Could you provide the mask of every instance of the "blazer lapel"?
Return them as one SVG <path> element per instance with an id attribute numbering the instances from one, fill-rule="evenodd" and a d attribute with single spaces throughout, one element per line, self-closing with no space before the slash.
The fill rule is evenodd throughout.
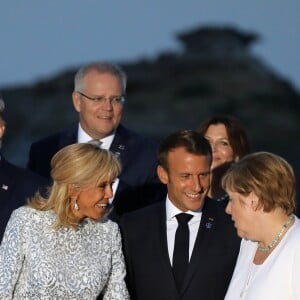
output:
<path id="1" fill-rule="evenodd" d="M 154 229 L 153 227 L 152 230 L 157 230 L 158 232 L 156 244 L 158 248 L 157 251 L 161 254 L 160 258 L 162 265 L 161 272 L 165 272 L 164 273 L 166 280 L 168 280 L 168 284 L 165 285 L 169 290 L 168 294 L 172 297 L 172 295 L 177 298 L 179 294 L 176 286 L 173 274 L 172 265 L 171 265 L 168 251 L 167 238 L 166 215 L 166 208 L 165 201 L 163 201 L 160 206 L 161 210 L 160 208 L 157 218 L 158 216 L 158 228 Z"/>
<path id="2" fill-rule="evenodd" d="M 206 258 L 205 253 L 208 243 L 212 235 L 214 235 L 215 225 L 215 212 L 206 209 L 206 205 L 204 205 L 201 219 L 200 224 L 197 235 L 192 254 L 190 261 L 185 279 L 180 294 L 183 294 L 185 290 L 188 286 L 198 268 L 201 268 L 201 262 L 205 262 Z"/>
<path id="3" fill-rule="evenodd" d="M 14 176 L 12 176 L 10 169 L 11 169 L 10 166 L 4 158 L 5 157 L 1 156 L 0 165 L 0 192 L 1 198 L 2 200 L 7 197 L 11 190 L 14 184 Z"/>
<path id="4" fill-rule="evenodd" d="M 128 146 L 130 140 L 130 136 L 127 133 L 125 128 L 121 125 L 117 128 L 115 136 L 111 145 L 110 150 L 112 152 L 118 157 L 119 157 L 122 163 L 122 167 L 126 164 L 127 158 L 128 157 L 126 154 Z"/>

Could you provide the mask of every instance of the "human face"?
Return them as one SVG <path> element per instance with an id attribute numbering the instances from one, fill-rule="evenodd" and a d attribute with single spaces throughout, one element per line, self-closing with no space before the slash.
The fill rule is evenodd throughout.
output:
<path id="1" fill-rule="evenodd" d="M 235 228 L 236 226 L 238 236 L 242 238 L 246 238 L 251 239 L 253 228 L 255 218 L 254 217 L 255 209 L 254 208 L 253 193 L 251 193 L 247 196 L 241 195 L 240 193 L 228 190 L 227 191 L 229 197 L 229 201 L 226 208 L 226 213 L 230 214 L 234 223 Z"/>
<path id="2" fill-rule="evenodd" d="M 161 166 L 158 166 L 158 174 L 161 181 L 167 185 L 168 195 L 171 202 L 179 209 L 183 211 L 189 211 L 187 210 L 195 211 L 201 208 L 204 202 L 204 199 L 209 189 L 210 183 L 210 160 L 209 156 L 192 154 L 187 152 L 183 147 L 180 147 L 168 153 L 168 170 L 163 169 Z"/>
<path id="3" fill-rule="evenodd" d="M 112 182 L 104 182 L 97 185 L 90 185 L 86 187 L 81 188 L 78 192 L 77 197 L 78 210 L 73 210 L 75 214 L 80 219 L 87 217 L 94 220 L 100 220 L 103 215 L 105 214 L 109 199 L 113 196 L 112 187 Z"/>
<path id="4" fill-rule="evenodd" d="M 103 96 L 107 98 L 104 103 L 98 103 L 83 96 L 76 92 L 73 92 L 72 96 L 75 109 L 79 114 L 80 123 L 84 131 L 90 136 L 95 139 L 100 139 L 105 137 L 112 133 L 118 126 L 121 120 L 123 108 L 123 103 L 111 103 L 108 99 L 115 96 L 122 96 L 123 93 L 121 83 L 117 77 L 109 73 L 99 73 L 92 69 L 84 78 L 84 91 L 79 91 L 90 97 L 98 97 Z"/>
<path id="5" fill-rule="evenodd" d="M 226 128 L 224 124 L 217 124 L 213 125 L 210 125 L 207 130 L 205 134 L 205 137 L 209 142 L 211 146 L 212 150 L 212 169 L 213 169 L 227 162 L 230 162 L 236 159 L 236 158 L 231 145 L 229 139 Z"/>

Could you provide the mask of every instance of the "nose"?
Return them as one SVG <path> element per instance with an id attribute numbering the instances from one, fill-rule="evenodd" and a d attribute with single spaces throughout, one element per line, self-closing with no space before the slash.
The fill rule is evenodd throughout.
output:
<path id="1" fill-rule="evenodd" d="M 201 179 L 197 176 L 195 176 L 195 178 L 193 180 L 193 187 L 194 191 L 198 192 L 201 191 L 202 187 Z"/>
<path id="2" fill-rule="evenodd" d="M 102 106 L 103 109 L 110 111 L 113 109 L 113 104 L 112 106 L 111 99 L 108 97 L 106 97 L 104 102 Z"/>
<path id="3" fill-rule="evenodd" d="M 109 199 L 113 197 L 113 193 L 112 188 L 110 184 L 107 184 L 105 190 L 105 198 L 108 198 Z"/>
<path id="4" fill-rule="evenodd" d="M 216 152 L 217 148 L 215 143 L 211 142 L 210 145 L 213 153 Z"/>
<path id="5" fill-rule="evenodd" d="M 225 209 L 225 211 L 226 213 L 231 215 L 231 202 L 229 201 Z"/>

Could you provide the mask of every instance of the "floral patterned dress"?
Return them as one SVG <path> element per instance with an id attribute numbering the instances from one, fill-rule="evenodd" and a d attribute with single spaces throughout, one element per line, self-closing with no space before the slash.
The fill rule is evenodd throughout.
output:
<path id="1" fill-rule="evenodd" d="M 55 230 L 51 227 L 55 221 L 55 214 L 51 211 L 40 211 L 24 206 L 14 211 L 8 223 L 0 248 L 0 299 L 31 300 L 40 299 L 89 300 L 96 299 L 101 292 L 104 300 L 121 300 L 129 298 L 124 280 L 125 274 L 125 268 L 121 245 L 121 239 L 118 225 L 111 221 L 106 219 L 99 222 L 87 219 L 82 222 L 77 230 L 66 228 Z"/>

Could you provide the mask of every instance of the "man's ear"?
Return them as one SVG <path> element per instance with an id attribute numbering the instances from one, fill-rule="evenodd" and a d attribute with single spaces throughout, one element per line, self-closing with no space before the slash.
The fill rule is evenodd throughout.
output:
<path id="1" fill-rule="evenodd" d="M 76 111 L 79 112 L 80 112 L 80 107 L 81 103 L 80 96 L 77 92 L 73 92 L 72 95 L 73 105 Z"/>
<path id="2" fill-rule="evenodd" d="M 167 184 L 169 181 L 168 174 L 167 172 L 162 166 L 158 165 L 157 169 L 157 173 L 160 180 L 163 184 Z"/>

